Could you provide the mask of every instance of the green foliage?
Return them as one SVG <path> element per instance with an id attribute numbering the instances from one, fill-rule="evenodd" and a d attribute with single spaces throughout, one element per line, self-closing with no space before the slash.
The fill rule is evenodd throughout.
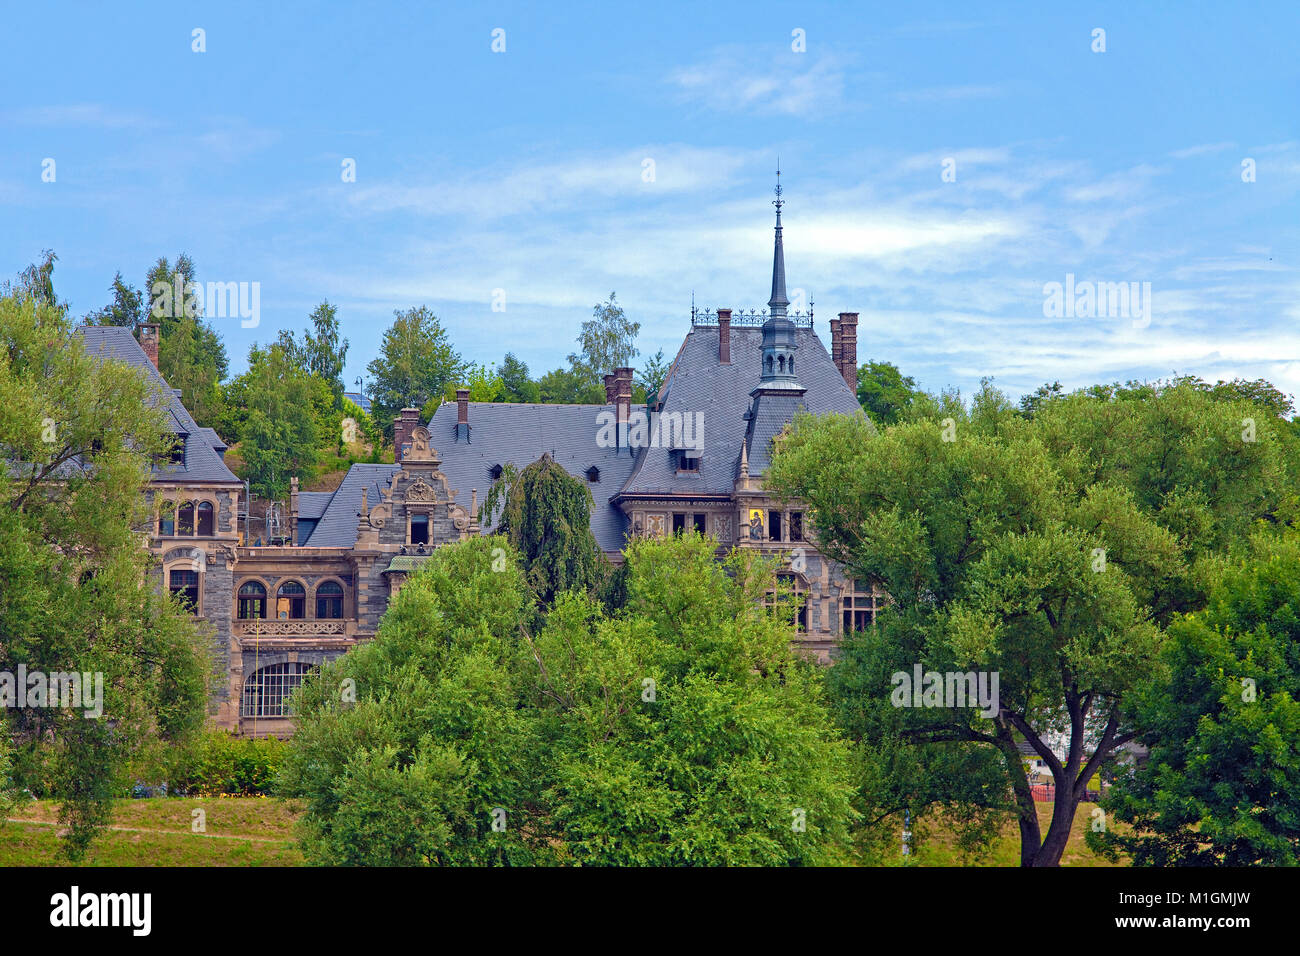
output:
<path id="1" fill-rule="evenodd" d="M 341 414 L 335 411 L 334 398 L 327 383 L 296 363 L 283 346 L 277 343 L 263 349 L 254 343 L 248 355 L 249 369 L 226 388 L 226 428 L 237 435 L 244 464 L 242 474 L 255 494 L 268 498 L 281 498 L 287 493 L 292 475 L 310 479 L 314 473 L 323 441 L 332 444 L 339 442 Z"/>
<path id="2" fill-rule="evenodd" d="M 275 738 L 237 738 L 222 730 L 207 729 L 182 745 L 163 748 L 151 759 L 136 768 L 132 775 L 137 782 L 152 786 L 165 784 L 171 796 L 203 796 L 219 794 L 248 796 L 269 795 L 287 744 Z"/>
<path id="3" fill-rule="evenodd" d="M 113 302 L 99 310 L 86 316 L 86 324 L 104 326 L 115 326 L 133 329 L 145 316 L 144 298 L 141 291 L 125 282 L 120 271 L 117 271 L 109 291 L 113 293 Z"/>
<path id="4" fill-rule="evenodd" d="M 180 741 L 198 729 L 204 715 L 207 632 L 173 602 L 146 585 L 149 554 L 139 544 L 138 529 L 147 526 L 145 489 L 151 458 L 167 451 L 163 408 L 147 379 L 125 364 L 88 355 L 60 309 L 23 292 L 0 297 L 0 459 L 11 463 L 0 475 L 0 635 L 0 671 L 76 672 L 102 675 L 102 717 L 85 717 L 82 709 L 20 706 L 6 710 L 2 721 L 12 743 L 17 784 L 61 801 L 61 820 L 69 829 L 64 851 L 79 859 L 108 818 L 110 801 L 122 788 L 125 768 L 149 740 Z"/>
<path id="5" fill-rule="evenodd" d="M 599 385 L 603 380 L 603 375 L 618 367 L 628 366 L 632 358 L 640 354 L 634 345 L 641 324 L 628 320 L 621 306 L 617 304 L 615 292 L 611 292 L 609 299 L 593 307 L 593 318 L 583 323 L 578 338 L 581 351 L 568 357 L 572 371 L 585 383 Z"/>
<path id="6" fill-rule="evenodd" d="M 454 386 L 462 371 L 462 360 L 452 346 L 442 325 L 427 307 L 420 306 L 404 311 L 395 311 L 395 321 L 385 333 L 381 344 L 380 355 L 366 366 L 370 375 L 374 414 L 388 436 L 392 435 L 392 419 L 405 407 L 424 408 L 427 403 L 441 399 L 449 385 Z"/>
<path id="7" fill-rule="evenodd" d="M 504 401 L 505 388 L 503 379 L 492 367 L 476 363 L 469 363 L 463 367 L 461 375 L 457 382 L 448 384 L 444 392 L 444 401 L 455 401 L 457 388 L 468 388 L 470 402 L 491 402 Z"/>
<path id="8" fill-rule="evenodd" d="M 347 338 L 340 341 L 337 308 L 325 299 L 311 314 L 312 329 L 304 332 L 303 355 L 306 370 L 325 381 L 329 386 L 337 405 L 341 403 L 344 386 L 342 375 L 349 346 Z"/>
<path id="9" fill-rule="evenodd" d="M 661 389 L 672 364 L 665 358 L 662 348 L 656 354 L 648 359 L 639 374 L 639 384 L 647 394 L 657 393 Z"/>
<path id="10" fill-rule="evenodd" d="M 903 376 L 898 368 L 890 363 L 870 360 L 859 367 L 857 377 L 857 399 L 872 420 L 879 425 L 893 424 L 898 422 L 920 392 L 917 388 L 915 380 L 909 376 Z"/>
<path id="11" fill-rule="evenodd" d="M 572 370 L 556 369 L 545 374 L 538 382 L 540 398 L 543 403 L 562 404 L 605 404 L 605 395 L 603 381 L 592 381 L 582 373 Z"/>
<path id="12" fill-rule="evenodd" d="M 502 391 L 496 401 L 520 403 L 536 403 L 541 401 L 540 386 L 530 378 L 528 366 L 510 353 L 506 353 L 499 369 L 502 385 Z"/>
<path id="13" fill-rule="evenodd" d="M 144 314 L 161 323 L 158 369 L 170 386 L 181 390 L 182 401 L 200 426 L 214 426 L 220 413 L 220 392 L 218 385 L 228 374 L 228 360 L 223 342 L 213 327 L 204 322 L 197 301 L 190 301 L 191 291 L 197 283 L 195 267 L 188 254 L 180 254 L 173 267 L 164 256 L 151 268 L 146 278 Z M 179 286 L 181 293 L 179 297 L 174 294 Z"/>
<path id="14" fill-rule="evenodd" d="M 1250 557 L 1226 571 L 1213 590 L 1205 611 L 1178 619 L 1171 627 L 1163 658 L 1168 672 L 1149 684 L 1135 704 L 1151 753 L 1142 768 L 1124 773 L 1102 801 L 1104 809 L 1126 826 L 1088 834 L 1094 848 L 1126 851 L 1138 866 L 1300 866 L 1300 583 L 1300 539 L 1292 531 L 1284 537 L 1257 536 Z"/>
<path id="15" fill-rule="evenodd" d="M 302 845 L 311 862 L 339 864 L 777 864 L 838 862 L 846 851 L 849 818 L 848 750 L 835 734 L 821 699 L 820 670 L 791 651 L 788 626 L 758 603 L 773 569 L 748 554 L 719 565 L 713 541 L 696 537 L 637 543 L 628 551 L 627 610 L 611 618 L 584 592 L 564 592 L 535 639 L 529 631 L 531 596 L 515 550 L 504 538 L 480 538 L 438 549 L 392 601 L 375 638 L 308 680 L 296 700 L 301 718 L 280 778 L 285 792 L 305 798 Z M 355 704 L 338 694 L 347 679 L 356 682 Z"/>
<path id="16" fill-rule="evenodd" d="M 607 567 L 590 528 L 591 492 L 583 482 L 571 476 L 546 453 L 541 458 L 516 474 L 513 468 L 498 481 L 489 492 L 485 505 L 486 514 L 493 515 L 502 493 L 505 497 L 497 531 L 507 537 L 520 555 L 526 579 L 542 607 L 550 607 L 560 592 L 574 589 L 589 590 L 598 586 Z"/>
<path id="17" fill-rule="evenodd" d="M 1183 381 L 1118 392 L 1078 393 L 1042 403 L 1027 420 L 986 380 L 968 410 L 953 410 L 947 423 L 926 417 L 875 433 L 866 420 L 842 416 L 798 419 L 767 475 L 770 486 L 810 504 L 821 548 L 863 578 L 880 580 L 896 602 L 871 639 L 849 644 L 833 679 L 845 725 L 858 733 L 866 780 L 887 780 L 889 800 L 866 808 L 877 816 L 909 803 L 915 809 L 946 788 L 970 808 L 996 811 L 988 786 L 973 795 L 965 779 L 969 749 L 999 754 L 1017 799 L 1024 863 L 1056 864 L 1085 783 L 1136 730 L 1124 705 L 1160 668 L 1161 631 L 1175 615 L 1203 605 L 1207 583 L 1238 540 L 1260 519 L 1286 521 L 1294 509 L 1284 423 L 1251 404 L 1214 396 Z M 926 670 L 999 672 L 1001 713 L 992 720 L 954 709 L 892 708 L 885 676 L 918 663 Z M 1042 839 L 1014 743 L 1058 729 L 1088 732 L 1053 771 L 1057 786 L 1071 793 Z M 941 787 L 923 781 L 916 767 L 932 767 Z M 937 746 L 959 757 L 944 763 L 930 748 Z M 863 786 L 863 801 L 880 799 Z M 1258 419 L 1248 434 L 1242 420 Z"/>

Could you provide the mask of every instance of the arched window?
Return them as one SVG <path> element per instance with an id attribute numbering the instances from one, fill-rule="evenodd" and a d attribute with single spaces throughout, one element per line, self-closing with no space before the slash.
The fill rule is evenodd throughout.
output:
<path id="1" fill-rule="evenodd" d="M 197 513 L 197 535 L 202 536 L 213 536 L 215 532 L 215 515 L 213 505 L 207 501 L 203 501 L 198 504 Z"/>
<path id="2" fill-rule="evenodd" d="M 772 374 L 774 367 L 774 363 L 772 355 L 769 354 L 766 358 L 765 362 L 766 366 L 766 370 L 768 374 Z"/>
<path id="3" fill-rule="evenodd" d="M 199 574 L 197 570 L 181 569 L 174 569 L 169 572 L 169 579 L 168 583 L 170 592 L 181 600 L 190 614 L 197 614 L 199 609 Z"/>
<path id="4" fill-rule="evenodd" d="M 786 361 L 783 355 L 778 357 L 778 371 L 783 374 L 785 371 L 785 367 Z"/>
<path id="5" fill-rule="evenodd" d="M 302 584 L 295 581 L 289 581 L 281 585 L 277 593 L 276 614 L 277 619 L 301 619 L 305 617 L 305 611 L 306 591 Z"/>
<path id="6" fill-rule="evenodd" d="M 159 513 L 158 534 L 161 536 L 171 536 L 175 534 L 175 529 L 176 509 L 175 502 L 169 500 L 165 500 L 160 504 Z"/>
<path id="7" fill-rule="evenodd" d="M 799 575 L 789 572 L 778 572 L 776 576 L 776 588 L 767 592 L 764 603 L 793 625 L 799 633 L 807 632 L 806 586 Z"/>
<path id="8" fill-rule="evenodd" d="M 856 579 L 852 584 L 852 589 L 845 593 L 842 602 L 843 630 L 845 634 L 867 630 L 874 624 L 877 612 L 883 605 L 883 593 L 866 581 Z"/>
<path id="9" fill-rule="evenodd" d="M 270 718 L 290 716 L 291 712 L 288 706 L 288 697 L 300 687 L 305 677 L 315 669 L 315 665 L 294 662 L 274 664 L 257 670 L 245 680 L 241 713 L 245 717 L 263 717 Z"/>
<path id="10" fill-rule="evenodd" d="M 238 590 L 238 610 L 237 615 L 239 619 L 264 619 L 266 615 L 266 589 L 259 581 L 246 581 Z"/>
<path id="11" fill-rule="evenodd" d="M 795 368 L 794 361 L 795 361 L 792 355 L 788 360 L 788 370 L 790 374 L 794 374 Z"/>
<path id="12" fill-rule="evenodd" d="M 194 534 L 194 516 L 195 512 L 193 502 L 185 502 L 178 508 L 177 534 L 184 536 Z"/>
<path id="13" fill-rule="evenodd" d="M 343 615 L 343 600 L 344 592 L 342 587 L 338 582 L 328 581 L 321 584 L 316 591 L 316 617 L 324 619 L 340 619 Z"/>

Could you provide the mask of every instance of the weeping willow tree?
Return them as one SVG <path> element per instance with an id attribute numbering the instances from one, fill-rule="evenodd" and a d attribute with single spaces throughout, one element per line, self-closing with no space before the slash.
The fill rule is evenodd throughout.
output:
<path id="1" fill-rule="evenodd" d="M 495 530 L 507 537 L 520 554 L 527 582 L 543 608 L 551 607 L 557 595 L 568 590 L 592 591 L 602 586 L 607 576 L 607 568 L 590 527 L 590 511 L 594 501 L 587 486 L 572 476 L 547 453 L 537 461 L 520 470 L 508 465 L 487 496 L 484 507 L 489 517 L 502 510 Z"/>

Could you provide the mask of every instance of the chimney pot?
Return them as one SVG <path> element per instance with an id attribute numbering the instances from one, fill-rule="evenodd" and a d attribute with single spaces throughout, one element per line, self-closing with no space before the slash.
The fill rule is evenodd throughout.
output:
<path id="1" fill-rule="evenodd" d="M 469 390 L 465 388 L 460 388 L 456 390 L 457 406 L 456 438 L 457 443 L 468 442 L 469 436 L 468 411 L 469 397 Z"/>
<path id="2" fill-rule="evenodd" d="M 160 328 L 159 323 L 141 323 L 138 328 L 138 340 L 143 350 L 154 366 L 158 367 L 158 360 Z"/>
<path id="3" fill-rule="evenodd" d="M 726 365 L 731 363 L 730 336 L 730 327 L 732 310 L 721 308 L 717 309 L 719 330 L 719 364 Z"/>
<path id="4" fill-rule="evenodd" d="M 838 355 L 838 364 L 846 384 L 856 393 L 857 387 L 857 328 L 859 313 L 839 313 L 840 339 L 840 347 Z"/>

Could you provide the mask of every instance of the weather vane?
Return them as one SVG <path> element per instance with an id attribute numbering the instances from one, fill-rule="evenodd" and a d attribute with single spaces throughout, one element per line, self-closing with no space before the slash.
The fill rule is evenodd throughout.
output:
<path id="1" fill-rule="evenodd" d="M 779 211 L 783 204 L 783 200 L 781 199 L 782 189 L 780 182 L 780 178 L 779 157 L 776 171 L 777 181 L 775 189 L 776 199 L 774 200 L 774 204 Z"/>

